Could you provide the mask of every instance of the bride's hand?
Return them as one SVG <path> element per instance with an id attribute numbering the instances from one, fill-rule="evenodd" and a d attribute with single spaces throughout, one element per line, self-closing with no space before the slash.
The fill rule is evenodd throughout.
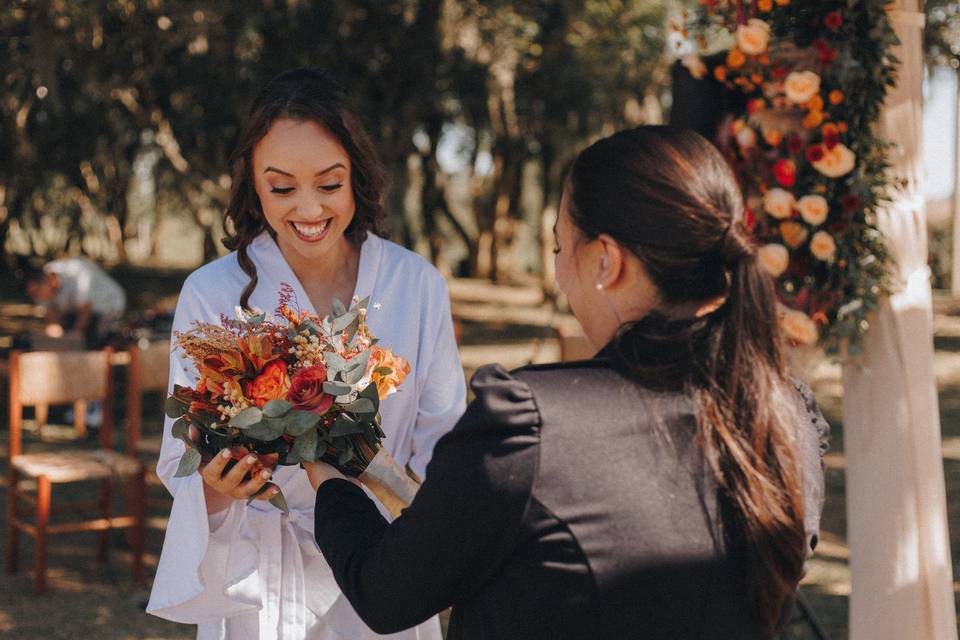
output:
<path id="1" fill-rule="evenodd" d="M 328 464 L 323 462 L 302 462 L 301 464 L 306 471 L 310 482 L 315 491 L 318 489 L 319 485 L 328 480 L 333 479 L 349 479 L 335 468 Z"/>
<path id="2" fill-rule="evenodd" d="M 240 459 L 230 470 L 224 473 L 225 468 L 231 459 L 233 453 L 228 449 L 224 449 L 201 469 L 201 476 L 208 487 L 225 497 L 246 500 L 253 496 L 262 489 L 272 475 L 269 469 L 264 468 L 254 473 L 254 468 L 258 460 L 255 455 L 249 454 Z M 258 495 L 256 499 L 268 499 L 277 493 L 278 489 L 274 487 L 270 487 Z M 252 476 L 248 481 L 244 478 L 249 472 Z"/>

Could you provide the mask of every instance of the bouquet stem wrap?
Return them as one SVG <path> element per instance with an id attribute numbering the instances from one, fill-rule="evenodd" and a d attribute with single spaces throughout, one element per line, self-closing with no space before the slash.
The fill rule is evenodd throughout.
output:
<path id="1" fill-rule="evenodd" d="M 359 479 L 383 504 L 394 518 L 411 503 L 420 485 L 389 453 L 385 448 L 381 448 L 371 461 L 363 473 L 359 474 Z"/>

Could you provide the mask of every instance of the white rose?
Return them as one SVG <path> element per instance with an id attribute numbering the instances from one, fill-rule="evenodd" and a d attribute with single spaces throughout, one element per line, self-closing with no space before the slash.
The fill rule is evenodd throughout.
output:
<path id="1" fill-rule="evenodd" d="M 797 207 L 804 221 L 813 226 L 817 226 L 823 223 L 826 219 L 829 212 L 829 206 L 827 200 L 823 197 L 819 195 L 808 195 L 801 198 L 797 203 Z"/>
<path id="2" fill-rule="evenodd" d="M 735 36 L 738 48 L 748 55 L 758 55 L 762 53 L 767 49 L 770 38 L 770 25 L 766 22 L 760 19 L 752 18 L 745 24 L 738 25 Z"/>
<path id="3" fill-rule="evenodd" d="M 853 151 L 843 144 L 838 144 L 831 149 L 827 149 L 824 145 L 824 154 L 821 159 L 812 163 L 815 169 L 823 175 L 830 178 L 839 178 L 849 173 L 854 169 L 856 162 L 856 156 Z"/>
<path id="4" fill-rule="evenodd" d="M 789 250 L 781 244 L 775 243 L 765 245 L 758 250 L 758 257 L 759 261 L 766 271 L 776 278 L 783 274 L 787 269 L 789 262 Z"/>
<path id="5" fill-rule="evenodd" d="M 832 262 L 835 258 L 837 247 L 835 240 L 832 235 L 824 231 L 818 231 L 812 237 L 810 241 L 810 252 L 818 259 L 825 262 Z"/>
<path id="6" fill-rule="evenodd" d="M 764 210 L 776 219 L 784 219 L 789 218 L 792 214 L 796 201 L 792 193 L 780 188 L 773 188 L 764 193 L 763 200 Z"/>
<path id="7" fill-rule="evenodd" d="M 820 92 L 821 77 L 812 71 L 794 71 L 787 76 L 784 83 L 784 91 L 786 96 L 789 101 L 795 104 L 805 104 Z"/>
<path id="8" fill-rule="evenodd" d="M 786 308 L 781 306 L 781 327 L 787 338 L 797 343 L 804 345 L 815 345 L 819 338 L 819 332 L 815 322 L 803 312 Z"/>
<path id="9" fill-rule="evenodd" d="M 739 145 L 742 149 L 747 150 L 755 148 L 757 143 L 757 136 L 755 130 L 749 126 L 744 126 L 736 133 L 736 139 Z"/>

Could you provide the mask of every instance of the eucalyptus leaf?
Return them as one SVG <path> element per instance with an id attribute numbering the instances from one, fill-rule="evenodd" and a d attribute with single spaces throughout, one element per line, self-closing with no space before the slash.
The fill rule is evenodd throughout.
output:
<path id="1" fill-rule="evenodd" d="M 189 425 L 183 417 L 179 417 L 173 424 L 171 428 L 171 435 L 176 438 L 182 440 L 189 448 L 195 448 L 196 444 L 189 437 Z"/>
<path id="2" fill-rule="evenodd" d="M 166 398 L 164 405 L 164 412 L 167 417 L 174 419 L 180 418 L 184 414 L 187 412 L 188 406 L 181 401 L 171 396 Z"/>
<path id="3" fill-rule="evenodd" d="M 177 470 L 173 477 L 184 477 L 189 476 L 198 470 L 201 462 L 201 456 L 200 452 L 192 448 L 188 448 L 184 453 L 180 459 Z"/>
<path id="4" fill-rule="evenodd" d="M 248 325 L 255 326 L 260 324 L 264 321 L 266 317 L 266 313 L 259 313 L 248 317 L 246 321 Z"/>
<path id="5" fill-rule="evenodd" d="M 323 329 L 314 320 L 308 319 L 300 323 L 301 330 L 305 329 L 312 334 L 318 335 L 323 333 Z"/>
<path id="6" fill-rule="evenodd" d="M 247 429 L 252 426 L 259 423 L 263 419 L 263 414 L 260 408 L 256 407 L 249 407 L 239 413 L 230 420 L 228 424 L 243 430 Z"/>
<path id="7" fill-rule="evenodd" d="M 370 301 L 370 296 L 367 296 L 361 300 L 357 303 L 356 307 L 360 309 L 367 309 Z"/>
<path id="8" fill-rule="evenodd" d="M 294 442 L 293 451 L 304 460 L 311 462 L 316 461 L 316 454 L 318 439 L 316 430 L 309 430 L 296 438 Z"/>
<path id="9" fill-rule="evenodd" d="M 352 391 L 352 387 L 350 385 L 340 382 L 333 381 L 323 383 L 323 391 L 331 395 L 336 396 L 346 395 Z"/>
<path id="10" fill-rule="evenodd" d="M 288 508 L 287 503 L 281 489 L 276 494 L 269 499 L 269 502 L 284 513 L 288 513 Z"/>
<path id="11" fill-rule="evenodd" d="M 315 428 L 320 420 L 320 416 L 310 412 L 294 410 L 286 414 L 282 419 L 285 434 L 290 436 L 297 437 L 310 430 Z"/>
<path id="12" fill-rule="evenodd" d="M 343 315 L 347 313 L 347 309 L 345 305 L 335 296 L 332 301 L 332 309 L 335 316 L 339 316 Z"/>
<path id="13" fill-rule="evenodd" d="M 295 450 L 291 450 L 285 455 L 285 463 L 288 465 L 294 465 L 299 464 L 302 460 Z"/>
<path id="14" fill-rule="evenodd" d="M 274 418 L 282 417 L 290 411 L 292 407 L 292 403 L 286 400 L 279 399 L 269 401 L 265 404 L 262 411 L 264 416 Z"/>
<path id="15" fill-rule="evenodd" d="M 372 354 L 372 349 L 367 349 L 348 360 L 345 371 L 352 372 L 358 369 L 365 373 Z"/>
<path id="16" fill-rule="evenodd" d="M 373 414 L 378 410 L 370 399 L 366 398 L 358 397 L 359 398 L 344 408 L 347 409 L 345 410 L 358 414 Z"/>
<path id="17" fill-rule="evenodd" d="M 352 448 L 347 448 L 339 453 L 338 461 L 340 465 L 345 465 L 351 461 L 355 456 L 354 452 Z"/>
<path id="18" fill-rule="evenodd" d="M 265 417 L 258 423 L 244 430 L 244 435 L 251 438 L 263 441 L 272 441 L 284 434 L 284 424 L 282 419 Z"/>
<path id="19" fill-rule="evenodd" d="M 325 351 L 323 355 L 326 366 L 331 369 L 338 372 L 344 370 L 346 366 L 346 360 L 336 352 L 332 351 Z"/>
<path id="20" fill-rule="evenodd" d="M 346 339 L 348 342 L 352 342 L 358 331 L 360 326 L 360 319 L 358 315 L 345 329 L 344 332 L 346 335 Z"/>
<path id="21" fill-rule="evenodd" d="M 358 315 L 359 309 L 355 308 L 338 317 L 333 320 L 331 330 L 332 333 L 338 333 L 342 331 L 353 322 Z"/>
<path id="22" fill-rule="evenodd" d="M 363 432 L 364 428 L 362 424 L 343 414 L 338 417 L 329 430 L 330 437 L 332 438 L 354 434 Z"/>

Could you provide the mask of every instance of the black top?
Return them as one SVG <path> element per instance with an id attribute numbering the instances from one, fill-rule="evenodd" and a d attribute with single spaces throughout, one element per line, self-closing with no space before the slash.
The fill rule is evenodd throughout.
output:
<path id="1" fill-rule="evenodd" d="M 342 590 L 362 619 L 377 633 L 391 633 L 410 627 L 453 605 L 448 639 L 563 639 L 628 638 L 741 640 L 764 637 L 748 609 L 742 548 L 721 530 L 716 486 L 694 439 L 693 402 L 681 393 L 651 392 L 617 373 L 606 359 L 530 367 L 510 373 L 495 365 L 480 369 L 471 382 L 476 397 L 458 424 L 438 442 L 425 481 L 413 503 L 389 526 L 360 488 L 344 480 L 322 483 L 316 499 L 316 539 Z M 824 498 L 822 458 L 830 431 L 807 388 L 798 385 L 797 401 L 805 418 L 797 424 L 804 472 L 808 538 L 814 545 Z"/>

